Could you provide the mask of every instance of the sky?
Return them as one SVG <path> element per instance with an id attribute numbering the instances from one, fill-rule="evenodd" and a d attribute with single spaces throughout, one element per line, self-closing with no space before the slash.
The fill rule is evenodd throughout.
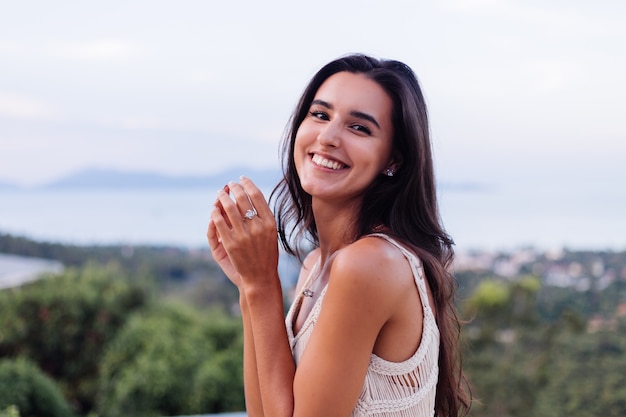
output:
<path id="1" fill-rule="evenodd" d="M 3 1 L 0 16 L 0 181 L 28 186 L 42 184 L 89 167 L 183 175 L 212 174 L 231 167 L 271 168 L 279 166 L 279 142 L 292 109 L 309 79 L 324 63 L 353 51 L 400 60 L 412 67 L 420 80 L 429 107 L 438 178 L 443 181 L 557 187 L 579 187 L 582 191 L 606 187 L 621 189 L 626 175 L 626 24 L 626 1 L 539 0 L 351 1 L 323 0 L 312 2 L 269 0 L 212 1 L 186 0 L 176 2 L 152 0 L 91 2 L 62 0 L 56 1 Z"/>

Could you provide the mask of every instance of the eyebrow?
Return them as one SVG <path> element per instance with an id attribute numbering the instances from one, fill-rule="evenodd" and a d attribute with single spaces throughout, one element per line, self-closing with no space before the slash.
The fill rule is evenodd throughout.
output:
<path id="1" fill-rule="evenodd" d="M 354 111 L 350 112 L 351 116 L 366 120 L 372 123 L 380 130 L 380 125 L 374 117 L 366 113 L 358 111 Z M 332 110 L 334 109 L 333 105 L 329 103 L 319 99 L 314 99 L 311 104 L 314 105 L 320 105 L 329 109 Z"/>

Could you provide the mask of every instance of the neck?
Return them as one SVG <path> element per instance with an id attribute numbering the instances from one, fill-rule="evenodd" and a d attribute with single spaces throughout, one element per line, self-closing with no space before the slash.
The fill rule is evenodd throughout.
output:
<path id="1" fill-rule="evenodd" d="M 355 234 L 355 219 L 358 213 L 358 204 L 332 204 L 320 201 L 314 199 L 312 207 L 317 228 L 322 265 L 333 253 L 352 242 Z"/>

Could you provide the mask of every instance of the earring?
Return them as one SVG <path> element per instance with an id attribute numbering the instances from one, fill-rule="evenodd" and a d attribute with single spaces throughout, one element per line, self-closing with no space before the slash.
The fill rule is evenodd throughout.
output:
<path id="1" fill-rule="evenodd" d="M 394 174 L 394 172 L 392 168 L 387 168 L 384 172 L 385 175 L 389 177 L 392 177 Z"/>

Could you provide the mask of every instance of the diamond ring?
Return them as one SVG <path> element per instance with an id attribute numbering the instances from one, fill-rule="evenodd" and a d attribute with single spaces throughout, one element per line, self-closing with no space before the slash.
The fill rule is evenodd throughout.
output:
<path id="1" fill-rule="evenodd" d="M 251 220 L 256 216 L 257 216 L 257 212 L 256 209 L 253 208 L 246 211 L 243 217 L 244 219 Z"/>

